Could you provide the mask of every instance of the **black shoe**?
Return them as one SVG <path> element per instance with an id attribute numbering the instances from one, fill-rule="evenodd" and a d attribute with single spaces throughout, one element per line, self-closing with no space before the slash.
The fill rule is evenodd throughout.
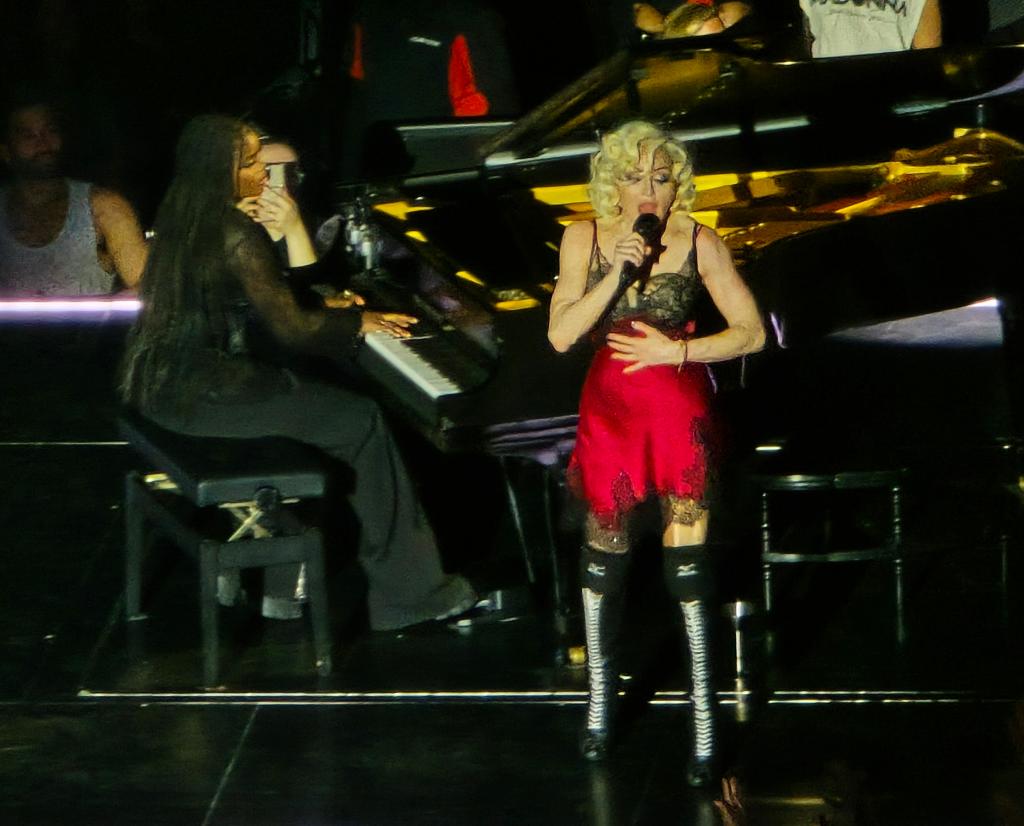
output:
<path id="1" fill-rule="evenodd" d="M 695 788 L 705 788 L 712 784 L 715 778 L 714 761 L 714 757 L 704 758 L 699 758 L 694 755 L 688 760 L 686 778 L 688 785 Z"/>
<path id="2" fill-rule="evenodd" d="M 580 744 L 581 755 L 589 762 L 602 762 L 606 760 L 611 750 L 612 740 L 611 732 L 607 729 L 585 729 Z"/>

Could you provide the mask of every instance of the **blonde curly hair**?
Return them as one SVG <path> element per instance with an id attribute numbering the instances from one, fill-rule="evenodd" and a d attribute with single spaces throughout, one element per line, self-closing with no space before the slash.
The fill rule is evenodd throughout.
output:
<path id="1" fill-rule="evenodd" d="M 689 212 L 695 198 L 692 163 L 688 153 L 680 143 L 650 122 L 637 120 L 629 122 L 602 136 L 600 149 L 591 157 L 590 166 L 589 199 L 600 218 L 613 218 L 620 213 L 618 185 L 627 171 L 635 168 L 646 148 L 651 154 L 661 151 L 672 161 L 671 175 L 678 189 L 670 210 Z"/>
<path id="2" fill-rule="evenodd" d="M 664 19 L 664 26 L 658 37 L 663 38 L 676 38 L 696 35 L 707 21 L 718 16 L 719 12 L 715 5 L 708 6 L 684 3 L 666 15 Z"/>

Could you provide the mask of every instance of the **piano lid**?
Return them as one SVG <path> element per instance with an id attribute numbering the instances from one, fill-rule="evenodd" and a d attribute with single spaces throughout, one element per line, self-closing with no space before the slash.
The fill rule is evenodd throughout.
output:
<path id="1" fill-rule="evenodd" d="M 658 122 L 687 142 L 742 139 L 755 157 L 760 140 L 804 130 L 826 134 L 835 146 L 814 160 L 819 163 L 870 157 L 873 151 L 892 150 L 892 125 L 940 118 L 947 133 L 951 119 L 959 126 L 974 125 L 977 102 L 964 99 L 1000 88 L 1024 72 L 1024 48 L 995 47 L 954 50 L 943 49 L 814 60 L 767 59 L 764 40 L 705 38 L 645 42 L 632 50 L 620 52 L 485 144 L 482 149 L 487 167 L 496 168 L 528 162 L 586 155 L 594 150 L 599 133 L 638 116 Z M 1006 98 L 992 99 L 990 105 L 1004 105 Z M 724 162 L 735 170 L 735 156 Z M 710 171 L 702 154 L 702 171 Z"/>
<path id="2" fill-rule="evenodd" d="M 833 341 L 881 347 L 888 346 L 952 349 L 988 348 L 998 350 L 1003 344 L 1003 332 L 999 311 L 999 302 L 995 299 L 985 299 L 962 307 L 839 330 L 827 336 Z"/>

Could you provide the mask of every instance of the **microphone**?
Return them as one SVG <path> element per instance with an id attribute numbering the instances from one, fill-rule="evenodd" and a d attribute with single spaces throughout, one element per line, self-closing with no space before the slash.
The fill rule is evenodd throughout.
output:
<path id="1" fill-rule="evenodd" d="M 648 260 L 653 260 L 660 255 L 660 239 L 662 232 L 662 221 L 655 213 L 642 213 L 637 218 L 633 226 L 633 232 L 640 234 L 646 245 L 652 247 L 652 254 Z M 639 266 L 630 261 L 626 262 L 622 268 L 620 278 L 620 285 L 624 288 L 635 281 L 641 273 L 641 269 L 649 262 L 647 260 Z M 645 285 L 641 283 L 640 287 L 641 291 Z"/>

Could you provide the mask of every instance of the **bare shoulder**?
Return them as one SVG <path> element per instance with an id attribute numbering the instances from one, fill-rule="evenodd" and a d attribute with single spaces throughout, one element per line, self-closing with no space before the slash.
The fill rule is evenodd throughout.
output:
<path id="1" fill-rule="evenodd" d="M 565 229 L 563 234 L 562 243 L 563 248 L 574 250 L 581 249 L 589 246 L 592 242 L 594 230 L 594 225 L 588 221 L 578 221 L 568 225 Z"/>
<path id="2" fill-rule="evenodd" d="M 736 269 L 730 249 L 715 229 L 707 225 L 702 224 L 696 240 L 697 265 L 699 274 L 706 284 L 723 279 L 729 279 L 737 277 Z"/>
<path id="3" fill-rule="evenodd" d="M 93 185 L 90 191 L 90 202 L 94 218 L 98 223 L 107 220 L 114 220 L 128 218 L 136 220 L 135 210 L 124 196 L 110 189 Z"/>
<path id="4" fill-rule="evenodd" d="M 697 241 L 698 255 L 705 255 L 718 257 L 722 256 L 729 257 L 729 249 L 714 228 L 702 223 L 700 229 L 697 235 Z"/>
<path id="5" fill-rule="evenodd" d="M 669 214 L 666 226 L 667 231 L 674 233 L 687 234 L 691 233 L 696 222 L 688 213 L 679 211 L 674 211 Z"/>
<path id="6" fill-rule="evenodd" d="M 699 255 L 707 250 L 710 254 L 712 249 L 722 244 L 721 239 L 710 225 L 700 223 L 688 214 L 681 212 L 671 213 L 667 226 L 667 234 L 674 238 L 685 239 L 688 245 L 694 236 L 695 228 L 697 232 L 696 237 Z"/>

